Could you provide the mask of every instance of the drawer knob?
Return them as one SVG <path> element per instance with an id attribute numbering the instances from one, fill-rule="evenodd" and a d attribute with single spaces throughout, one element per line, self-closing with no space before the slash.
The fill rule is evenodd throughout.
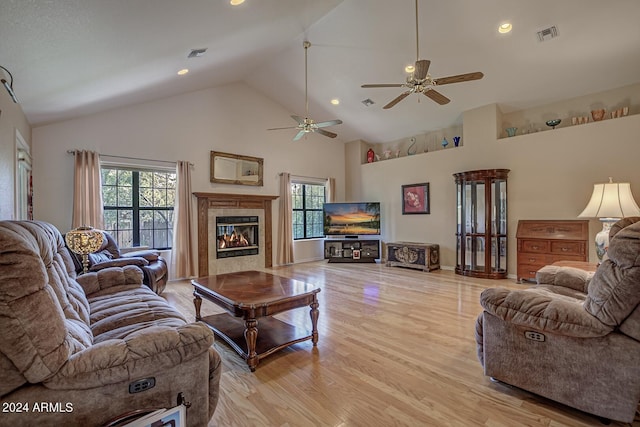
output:
<path id="1" fill-rule="evenodd" d="M 536 250 L 540 248 L 538 247 L 540 246 L 534 245 L 533 244 L 532 249 Z"/>
<path id="2" fill-rule="evenodd" d="M 531 262 L 535 262 L 537 260 L 534 258 L 529 258 L 530 263 Z"/>
<path id="3" fill-rule="evenodd" d="M 561 250 L 562 252 L 566 252 L 569 251 L 569 248 L 565 247 L 562 247 Z"/>

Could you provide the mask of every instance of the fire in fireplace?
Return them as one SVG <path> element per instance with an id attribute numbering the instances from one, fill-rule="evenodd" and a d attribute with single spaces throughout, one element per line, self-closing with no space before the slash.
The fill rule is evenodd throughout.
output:
<path id="1" fill-rule="evenodd" d="M 255 255 L 259 253 L 258 220 L 258 216 L 221 216 L 216 218 L 216 228 L 217 250 L 216 254 L 217 258 L 222 258 L 251 255 Z"/>

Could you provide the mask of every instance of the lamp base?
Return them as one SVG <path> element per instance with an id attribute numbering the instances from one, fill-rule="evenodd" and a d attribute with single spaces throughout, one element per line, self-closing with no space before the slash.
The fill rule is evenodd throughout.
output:
<path id="1" fill-rule="evenodd" d="M 598 259 L 598 264 L 600 264 L 607 259 L 607 252 L 609 244 L 609 235 L 611 226 L 619 220 L 619 218 L 600 218 L 601 223 L 602 222 L 603 226 L 602 230 L 597 233 L 595 238 L 596 252 Z"/>

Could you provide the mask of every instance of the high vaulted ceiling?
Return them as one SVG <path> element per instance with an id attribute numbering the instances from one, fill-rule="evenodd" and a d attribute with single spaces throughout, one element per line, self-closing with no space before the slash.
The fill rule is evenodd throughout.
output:
<path id="1" fill-rule="evenodd" d="M 36 126 L 118 107 L 241 80 L 282 105 L 289 113 L 304 116 L 304 40 L 309 40 L 308 69 L 310 117 L 318 122 L 338 118 L 345 123 L 331 128 L 343 142 L 361 138 L 370 142 L 385 142 L 461 123 L 462 111 L 496 102 L 506 113 L 640 82 L 640 0 L 419 0 L 420 59 L 431 59 L 430 73 L 434 78 L 477 71 L 484 72 L 484 79 L 438 87 L 452 102 L 442 106 L 421 95 L 412 95 L 388 111 L 381 108 L 405 89 L 399 88 L 362 89 L 364 83 L 402 83 L 406 77 L 403 67 L 416 61 L 415 0 L 248 0 L 236 8 L 224 0 L 0 0 L 0 64 L 13 72 L 15 93 L 29 121 Z M 536 32 L 556 25 L 559 37 L 539 42 Z M 514 25 L 511 34 L 499 35 L 496 27 L 506 19 Z M 203 57 L 186 59 L 191 49 L 208 48 Z M 285 117 L 272 127 L 291 126 L 294 121 Z M 181 67 L 192 70 L 185 76 L 175 75 Z M 361 101 L 369 98 L 376 103 L 367 107 Z M 340 98 L 339 106 L 330 105 L 331 98 Z"/>

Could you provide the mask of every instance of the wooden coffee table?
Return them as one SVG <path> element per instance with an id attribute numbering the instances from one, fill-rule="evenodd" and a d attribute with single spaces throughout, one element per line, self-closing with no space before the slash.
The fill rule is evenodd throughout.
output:
<path id="1" fill-rule="evenodd" d="M 320 289 L 309 283 L 257 271 L 248 271 L 203 277 L 192 280 L 196 320 L 204 322 L 221 338 L 246 360 L 251 372 L 255 371 L 259 360 L 279 350 L 296 343 L 311 340 L 315 347 L 318 341 L 317 322 L 319 314 L 317 296 Z M 310 332 L 306 329 L 286 323 L 272 317 L 274 314 L 309 305 L 312 328 Z M 203 298 L 225 309 L 227 313 L 202 317 L 200 311 Z M 260 328 L 257 327 L 260 318 Z"/>

